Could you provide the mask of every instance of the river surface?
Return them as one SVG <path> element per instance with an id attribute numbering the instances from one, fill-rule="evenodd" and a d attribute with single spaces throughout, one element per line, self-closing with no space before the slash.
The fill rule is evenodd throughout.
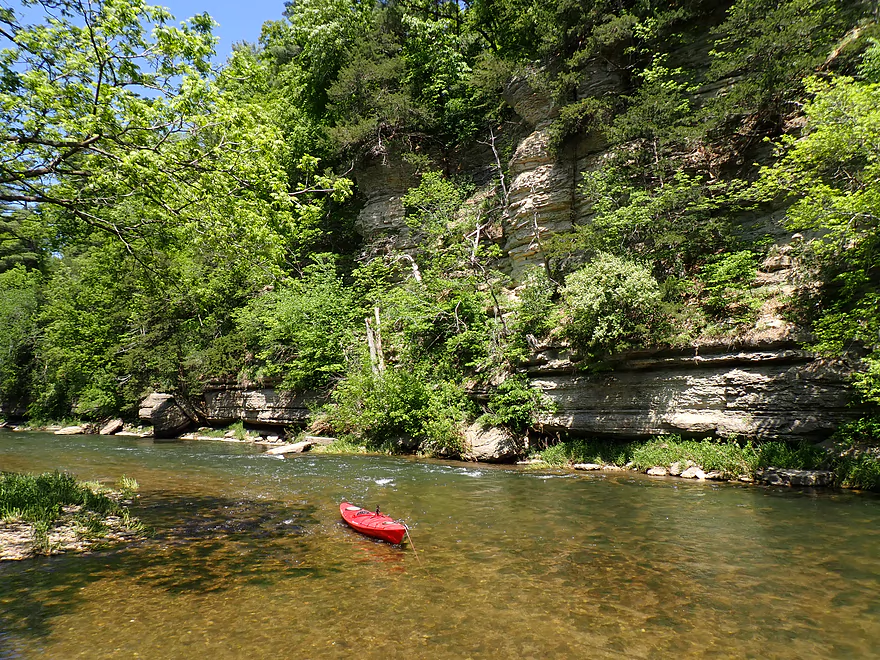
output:
<path id="1" fill-rule="evenodd" d="M 221 442 L 156 443 L 143 439 L 0 432 L 0 471 L 69 470 L 82 479 L 115 482 L 123 473 L 138 480 L 141 496 L 132 511 L 156 531 L 148 540 L 87 556 L 60 556 L 0 564 L 0 658 L 194 658 L 198 659 L 369 658 L 875 658 L 880 646 L 880 498 L 870 494 L 776 489 L 696 482 L 619 473 L 551 473 L 516 468 L 374 456 L 301 455 L 282 460 L 263 455 L 254 446 Z M 337 505 L 344 499 L 407 519 L 416 551 L 364 538 L 342 524 Z"/>

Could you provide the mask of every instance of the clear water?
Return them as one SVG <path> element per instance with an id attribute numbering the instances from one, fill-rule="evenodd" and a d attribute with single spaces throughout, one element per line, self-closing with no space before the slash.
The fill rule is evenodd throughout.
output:
<path id="1" fill-rule="evenodd" d="M 123 473 L 139 480 L 141 497 L 135 511 L 157 534 L 144 542 L 89 556 L 64 556 L 0 564 L 0 658 L 443 658 L 655 658 L 667 656 L 706 658 L 873 658 L 880 647 L 880 497 L 868 494 L 779 490 L 615 474 L 559 474 L 477 465 L 383 457 L 305 455 L 281 460 L 262 455 L 253 447 L 222 442 L 156 443 L 143 439 L 0 433 L 0 471 L 70 470 L 81 478 L 114 481 Z M 358 536 L 340 522 L 337 505 L 343 498 L 408 520 L 417 553 Z"/>

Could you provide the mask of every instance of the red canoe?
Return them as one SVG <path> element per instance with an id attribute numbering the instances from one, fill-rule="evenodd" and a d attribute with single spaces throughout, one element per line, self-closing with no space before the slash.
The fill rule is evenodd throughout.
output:
<path id="1" fill-rule="evenodd" d="M 388 515 L 373 512 L 343 501 L 340 505 L 340 513 L 347 524 L 357 531 L 369 536 L 382 539 L 394 544 L 401 544 L 407 529 L 404 525 L 396 522 Z"/>

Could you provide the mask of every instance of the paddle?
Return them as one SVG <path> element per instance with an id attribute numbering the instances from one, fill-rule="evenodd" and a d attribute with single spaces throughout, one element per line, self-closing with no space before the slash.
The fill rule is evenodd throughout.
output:
<path id="1" fill-rule="evenodd" d="M 404 523 L 401 523 L 404 525 L 406 532 L 406 536 L 411 546 L 417 560 L 421 567 L 421 562 L 409 532 L 408 526 Z"/>

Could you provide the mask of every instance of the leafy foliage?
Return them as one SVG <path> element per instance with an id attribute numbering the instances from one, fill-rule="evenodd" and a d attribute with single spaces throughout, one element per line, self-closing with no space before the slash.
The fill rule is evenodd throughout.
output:
<path id="1" fill-rule="evenodd" d="M 368 363 L 360 360 L 360 368 L 352 369 L 333 391 L 334 406 L 328 410 L 328 421 L 337 431 L 357 438 L 374 448 L 383 448 L 391 451 L 412 450 L 421 445 L 424 450 L 432 453 L 457 455 L 463 448 L 460 429 L 472 407 L 460 388 L 442 383 L 436 384 L 437 379 L 424 367 L 417 370 L 410 368 L 391 368 L 379 373 L 372 371 Z"/>
<path id="2" fill-rule="evenodd" d="M 790 136 L 780 141 L 781 158 L 772 166 L 762 169 L 758 190 L 766 196 L 788 196 L 793 202 L 788 211 L 787 221 L 792 230 L 814 232 L 815 238 L 807 243 L 805 257 L 814 265 L 816 278 L 825 284 L 815 301 L 807 300 L 804 305 L 819 307 L 814 326 L 819 350 L 835 353 L 853 341 L 862 341 L 869 349 L 865 371 L 858 375 L 856 384 L 867 400 L 880 404 L 880 344 L 880 297 L 877 292 L 880 287 L 880 238 L 880 157 L 880 80 L 872 78 L 880 44 L 873 42 L 865 61 L 862 80 L 842 76 L 824 80 L 813 78 L 807 83 L 815 98 L 804 107 L 807 122 L 805 134 L 799 141 Z"/>
<path id="3" fill-rule="evenodd" d="M 644 266 L 606 253 L 599 253 L 594 261 L 568 276 L 561 293 L 563 307 L 567 315 L 563 328 L 563 334 L 592 355 L 619 351 L 647 340 L 661 321 L 661 291 L 656 281 Z"/>
<path id="4" fill-rule="evenodd" d="M 750 311 L 752 302 L 747 292 L 756 275 L 757 265 L 754 253 L 748 249 L 729 253 L 704 265 L 701 269 L 700 277 L 703 282 L 707 296 L 704 303 L 705 308 L 714 315 L 729 318 L 737 318 Z"/>
<path id="5" fill-rule="evenodd" d="M 351 336 L 359 311 L 352 294 L 336 275 L 334 264 L 328 261 L 319 261 L 305 269 L 302 276 L 256 298 L 238 313 L 237 322 L 255 355 L 257 367 L 254 376 L 280 377 L 280 386 L 295 389 L 322 387 L 344 370 L 344 351 L 351 341 Z"/>
<path id="6" fill-rule="evenodd" d="M 479 422 L 486 426 L 505 426 L 515 431 L 522 432 L 537 422 L 540 413 L 549 412 L 552 408 L 551 403 L 547 401 L 540 391 L 533 388 L 527 378 L 519 373 L 506 378 L 490 395 L 488 402 L 488 412 L 480 417 Z"/>

